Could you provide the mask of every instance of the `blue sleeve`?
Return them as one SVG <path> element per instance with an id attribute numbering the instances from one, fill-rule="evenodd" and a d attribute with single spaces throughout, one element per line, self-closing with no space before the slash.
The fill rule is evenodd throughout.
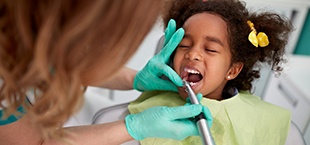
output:
<path id="1" fill-rule="evenodd" d="M 11 115 L 5 118 L 4 119 L 3 113 L 4 115 L 4 110 L 0 110 L 0 126 L 5 125 L 12 123 L 16 121 L 20 118 L 25 114 L 25 109 L 21 106 L 17 108 L 17 111 L 21 113 L 23 115 Z"/>

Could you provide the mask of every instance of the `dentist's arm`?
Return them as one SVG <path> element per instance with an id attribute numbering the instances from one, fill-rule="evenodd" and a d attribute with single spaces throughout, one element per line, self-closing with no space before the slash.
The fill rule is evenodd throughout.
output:
<path id="1" fill-rule="evenodd" d="M 136 76 L 137 72 L 136 70 L 126 67 L 122 67 L 113 78 L 107 81 L 105 81 L 105 83 L 100 85 L 100 87 L 111 89 L 118 90 L 129 90 L 133 89 L 133 85 L 134 77 Z"/>
<path id="2" fill-rule="evenodd" d="M 101 145 L 105 144 L 110 145 L 117 145 L 133 139 L 140 140 L 150 137 L 165 138 L 170 138 L 180 140 L 193 135 L 198 135 L 198 130 L 195 123 L 190 119 L 199 114 L 202 110 L 202 105 L 186 105 L 188 106 L 172 107 L 156 107 L 148 109 L 138 114 L 131 114 L 126 117 L 125 121 L 123 120 L 110 123 L 93 125 L 69 127 L 63 129 L 70 134 L 63 136 L 63 141 L 55 140 L 44 140 L 39 128 L 32 122 L 27 114 L 16 122 L 4 126 L 0 126 L 0 140 L 1 144 L 7 144 L 22 145 L 26 144 L 37 145 L 64 145 L 66 140 L 75 145 Z"/>
<path id="3" fill-rule="evenodd" d="M 64 140 L 71 141 L 75 145 L 117 145 L 133 139 L 127 132 L 125 124 L 123 120 L 115 122 L 103 124 L 82 126 L 78 126 L 65 128 L 63 129 L 72 135 L 64 136 Z M 57 140 L 44 140 L 39 128 L 31 122 L 30 118 L 27 114 L 17 121 L 8 125 L 0 126 L 0 140 L 1 144 L 5 144 L 10 145 L 12 144 L 17 145 L 23 145 L 27 144 L 36 145 L 65 145 L 65 142 Z"/>

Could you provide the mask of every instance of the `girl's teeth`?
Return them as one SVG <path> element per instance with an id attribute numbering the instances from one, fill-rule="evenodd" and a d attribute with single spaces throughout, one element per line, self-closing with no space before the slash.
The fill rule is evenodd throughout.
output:
<path id="1" fill-rule="evenodd" d="M 197 83 L 198 82 L 193 83 L 195 82 L 189 82 L 190 86 L 196 85 Z"/>
<path id="2" fill-rule="evenodd" d="M 185 71 L 193 74 L 201 74 L 196 70 L 194 70 L 185 68 Z"/>

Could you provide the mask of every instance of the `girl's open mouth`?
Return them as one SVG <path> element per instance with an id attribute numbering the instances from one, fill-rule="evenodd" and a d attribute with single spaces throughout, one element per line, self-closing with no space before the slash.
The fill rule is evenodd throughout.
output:
<path id="1" fill-rule="evenodd" d="M 187 68 L 187 67 L 182 71 L 181 76 L 182 80 L 184 80 L 188 82 L 189 82 L 190 86 L 194 86 L 195 85 L 203 79 L 203 77 L 200 72 L 196 69 L 192 68 Z"/>

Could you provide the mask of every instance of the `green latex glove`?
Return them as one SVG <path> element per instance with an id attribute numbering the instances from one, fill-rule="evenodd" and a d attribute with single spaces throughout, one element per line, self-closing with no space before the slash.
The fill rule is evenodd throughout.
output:
<path id="1" fill-rule="evenodd" d="M 205 106 L 201 105 L 203 106 L 202 111 L 204 115 L 205 116 L 208 123 L 208 126 L 211 127 L 213 122 L 213 118 L 211 113 L 209 109 Z M 199 93 L 196 95 L 199 102 L 200 102 L 203 96 L 201 93 Z M 191 103 L 189 96 L 187 99 L 186 97 L 186 102 L 188 102 L 184 105 L 190 105 Z"/>
<path id="2" fill-rule="evenodd" d="M 142 140 L 146 138 L 152 137 L 157 138 L 169 138 L 177 140 L 182 140 L 190 136 L 199 135 L 198 129 L 195 124 L 192 120 L 193 117 L 198 115 L 202 110 L 202 105 L 186 105 L 188 106 L 170 107 L 155 107 L 147 109 L 140 113 L 136 114 L 132 114 L 128 115 L 125 119 L 126 127 L 128 132 L 134 139 L 138 140 Z"/>
<path id="3" fill-rule="evenodd" d="M 140 91 L 153 90 L 166 90 L 173 91 L 177 92 L 177 86 L 183 86 L 182 80 L 178 74 L 168 65 L 170 58 L 171 55 L 181 41 L 184 35 L 184 30 L 185 29 L 181 28 L 176 31 L 176 23 L 174 20 L 170 20 L 167 27 L 165 31 L 165 38 L 164 47 L 159 53 L 149 60 L 145 67 L 140 71 L 137 73 L 134 79 L 133 88 Z M 162 75 L 164 75 L 170 79 L 172 81 L 161 79 Z"/>

